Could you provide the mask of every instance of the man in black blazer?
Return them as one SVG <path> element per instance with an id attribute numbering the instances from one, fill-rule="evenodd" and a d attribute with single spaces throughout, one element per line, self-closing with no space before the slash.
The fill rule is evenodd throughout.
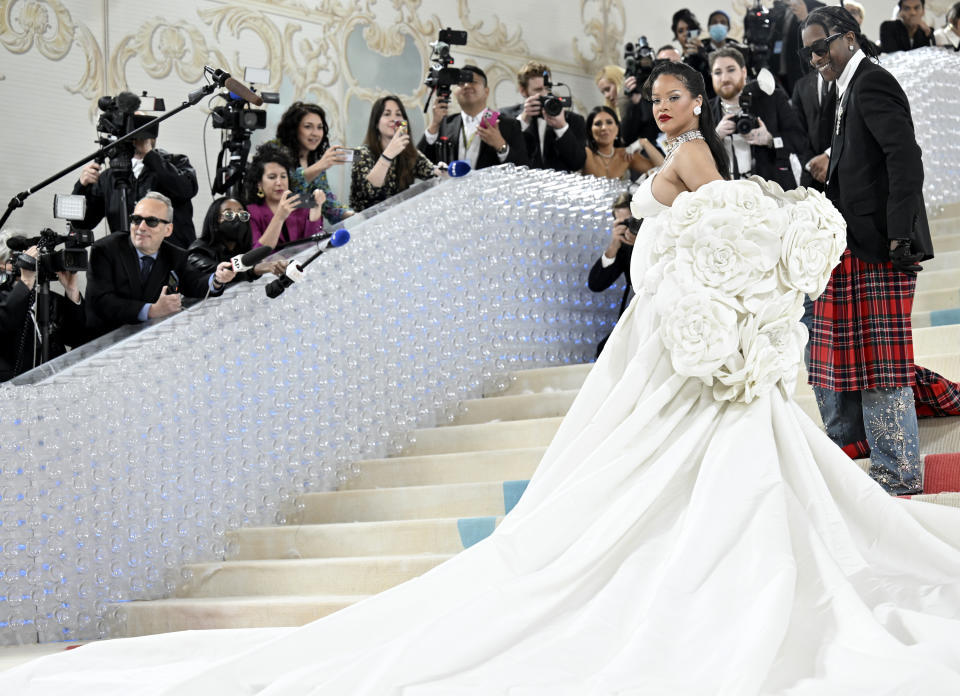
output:
<path id="1" fill-rule="evenodd" d="M 181 295 L 198 298 L 222 292 L 223 288 L 235 275 L 230 262 L 222 262 L 213 274 L 195 271 L 188 263 L 185 251 L 165 241 L 173 232 L 173 208 L 169 198 L 156 192 L 150 192 L 134 206 L 129 233 L 114 233 L 98 240 L 91 248 L 87 284 L 88 325 L 93 335 L 101 335 L 125 324 L 133 324 L 178 313 L 181 308 Z"/>
<path id="2" fill-rule="evenodd" d="M 829 164 L 829 155 L 833 132 L 834 118 L 836 110 L 836 86 L 834 82 L 825 82 L 818 73 L 808 73 L 796 83 L 791 100 L 792 105 L 806 136 L 801 150 L 798 155 L 802 168 L 800 185 L 823 192 Z"/>
<path id="3" fill-rule="evenodd" d="M 746 85 L 747 71 L 744 57 L 736 48 L 726 47 L 710 53 L 710 66 L 716 97 L 710 102 L 717 125 L 717 133 L 722 141 L 731 165 L 730 169 L 736 179 L 754 174 L 778 183 L 786 190 L 797 188 L 797 183 L 790 161 L 790 155 L 801 151 L 804 146 L 804 131 L 783 90 L 777 87 L 771 95 L 764 94 L 756 82 Z M 750 113 L 758 119 L 757 127 L 743 134 L 736 133 L 736 122 L 741 113 L 740 98 L 745 90 L 751 95 Z"/>
<path id="4" fill-rule="evenodd" d="M 447 115 L 448 103 L 439 99 L 434 101 L 431 122 L 418 144 L 418 149 L 435 164 L 441 161 L 458 159 L 468 161 L 474 170 L 509 162 L 518 165 L 528 165 L 529 161 L 525 143 L 519 123 L 514 119 L 501 115 L 491 126 L 490 112 L 487 108 L 489 89 L 484 71 L 474 65 L 464 65 L 463 70 L 472 72 L 473 81 L 456 85 L 453 91 L 461 110 L 458 114 Z"/>
<path id="5" fill-rule="evenodd" d="M 810 379 L 828 436 L 853 456 L 871 455 L 870 475 L 893 495 L 913 494 L 922 491 L 917 416 L 914 404 L 918 368 L 913 361 L 911 314 L 918 262 L 933 256 L 922 190 L 924 171 L 907 98 L 895 77 L 867 57 L 876 55 L 876 46 L 864 38 L 855 19 L 844 8 L 830 7 L 811 12 L 802 29 L 805 54 L 824 80 L 837 82 L 838 103 L 825 192 L 847 222 L 847 247 L 821 296 L 815 301 L 810 346 Z M 934 374 L 947 390 L 957 388 Z"/>
<path id="6" fill-rule="evenodd" d="M 615 283 L 622 274 L 625 278 L 626 286 L 619 306 L 618 319 L 626 309 L 632 290 L 630 267 L 636 234 L 630 230 L 628 223 L 632 218 L 630 207 L 632 197 L 630 193 L 625 192 L 618 195 L 613 204 L 614 223 L 610 241 L 602 256 L 597 260 L 589 272 L 588 287 L 592 292 L 603 292 Z M 598 358 L 609 337 L 609 332 L 598 344 L 596 355 Z"/>
<path id="7" fill-rule="evenodd" d="M 530 61 L 518 71 L 518 88 L 524 99 L 523 103 L 502 109 L 500 113 L 520 120 L 531 167 L 555 169 L 560 171 L 579 172 L 583 168 L 586 157 L 586 131 L 584 118 L 572 111 L 563 108 L 555 117 L 545 113 L 541 107 L 541 97 L 546 97 L 552 93 L 550 81 L 551 72 L 546 64 Z"/>
<path id="8" fill-rule="evenodd" d="M 935 45 L 934 30 L 924 22 L 925 0 L 898 0 L 899 16 L 896 20 L 883 21 L 880 26 L 880 43 L 882 53 L 888 53 L 910 50 Z"/>

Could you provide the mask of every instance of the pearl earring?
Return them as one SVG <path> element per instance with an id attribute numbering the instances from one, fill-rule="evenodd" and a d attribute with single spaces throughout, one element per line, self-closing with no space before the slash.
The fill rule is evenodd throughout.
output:
<path id="1" fill-rule="evenodd" d="M 855 46 L 851 45 L 848 46 L 850 52 L 855 52 L 856 48 Z"/>
<path id="2" fill-rule="evenodd" d="M 701 106 L 700 107 L 699 105 L 694 108 L 693 113 L 698 116 L 700 115 L 702 111 Z"/>

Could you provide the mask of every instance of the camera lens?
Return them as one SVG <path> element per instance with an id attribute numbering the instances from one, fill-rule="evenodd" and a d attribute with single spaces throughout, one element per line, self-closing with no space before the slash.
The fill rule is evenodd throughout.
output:
<path id="1" fill-rule="evenodd" d="M 543 111 L 548 115 L 552 117 L 558 116 L 563 111 L 563 105 L 559 99 L 551 95 L 543 100 L 542 105 Z"/>

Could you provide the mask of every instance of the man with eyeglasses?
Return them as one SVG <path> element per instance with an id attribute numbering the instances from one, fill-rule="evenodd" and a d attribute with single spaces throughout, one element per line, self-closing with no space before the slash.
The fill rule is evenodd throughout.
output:
<path id="1" fill-rule="evenodd" d="M 202 298 L 209 294 L 218 295 L 235 274 L 229 262 L 221 262 L 213 273 L 202 273 L 189 266 L 184 250 L 167 242 L 174 231 L 172 203 L 168 197 L 156 192 L 148 192 L 136 205 L 130 218 L 130 232 L 112 234 L 97 241 L 91 248 L 87 284 L 88 325 L 94 335 L 100 335 L 126 324 L 134 324 L 173 315 L 182 309 L 182 296 Z"/>

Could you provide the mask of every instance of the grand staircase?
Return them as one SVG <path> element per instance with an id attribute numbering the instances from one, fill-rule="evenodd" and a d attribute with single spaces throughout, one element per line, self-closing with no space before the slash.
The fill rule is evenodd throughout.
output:
<path id="1" fill-rule="evenodd" d="M 575 365 L 514 372 L 505 391 L 464 403 L 451 425 L 416 431 L 415 440 L 399 457 L 361 462 L 361 473 L 338 491 L 307 494 L 300 499 L 286 526 L 242 529 L 232 533 L 229 560 L 187 566 L 184 581 L 173 598 L 122 604 L 126 636 L 190 629 L 302 625 L 421 574 L 490 534 L 503 516 L 514 507 L 591 366 Z M 937 256 L 920 275 L 914 307 L 914 341 L 917 363 L 960 381 L 960 224 L 960 211 L 951 211 L 952 216 L 932 221 Z M 960 418 L 921 420 L 921 447 L 925 461 L 925 495 L 920 499 L 960 507 Z M 812 392 L 801 378 L 796 397 L 803 410 L 820 422 Z"/>

